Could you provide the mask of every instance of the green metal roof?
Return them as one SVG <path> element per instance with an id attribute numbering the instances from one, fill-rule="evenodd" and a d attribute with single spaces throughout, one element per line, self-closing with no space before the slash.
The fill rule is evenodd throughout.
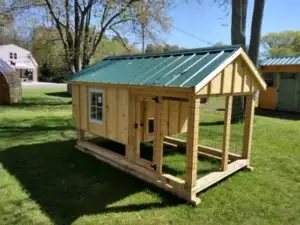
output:
<path id="1" fill-rule="evenodd" d="M 141 85 L 177 87 L 193 87 L 200 83 L 202 80 L 216 69 L 228 58 L 242 46 L 220 46 L 222 47 L 217 47 L 193 49 L 166 53 L 149 54 L 127 55 L 107 57 L 101 61 L 85 69 L 72 77 L 71 80 L 77 82 L 105 83 L 116 84 Z"/>
<path id="2" fill-rule="evenodd" d="M 265 59 L 261 64 L 261 66 L 267 66 L 284 65 L 300 65 L 300 57 L 299 55 L 297 56 L 276 56 Z"/>

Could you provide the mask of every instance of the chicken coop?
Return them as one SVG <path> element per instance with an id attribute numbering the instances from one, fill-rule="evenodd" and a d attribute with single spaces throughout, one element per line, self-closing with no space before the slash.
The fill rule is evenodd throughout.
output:
<path id="1" fill-rule="evenodd" d="M 109 164 L 172 193 L 181 198 L 193 204 L 198 204 L 201 200 L 195 195 L 218 182 L 228 176 L 244 168 L 250 168 L 250 162 L 255 96 L 257 90 L 266 90 L 266 85 L 259 73 L 241 46 L 223 46 L 218 47 L 194 49 L 165 53 L 129 55 L 106 57 L 101 61 L 85 69 L 71 78 L 72 92 L 73 121 L 77 129 L 78 140 L 76 145 L 77 149 L 90 154 Z M 240 153 L 232 152 L 230 144 L 234 101 L 235 96 L 245 99 L 245 116 L 243 128 L 239 134 L 241 145 Z M 181 148 L 183 171 L 181 176 L 174 176 L 165 166 L 167 152 L 174 151 Z M 217 168 L 199 176 L 201 165 L 202 160 L 217 160 Z M 210 130 L 200 130 L 210 124 L 216 124 L 222 132 L 218 139 L 221 145 L 215 146 L 209 144 L 217 141 Z M 210 119 L 214 113 L 220 113 L 217 122 L 200 122 L 206 114 Z M 210 103 L 218 102 L 214 99 L 223 104 L 222 108 L 215 107 L 211 109 L 206 107 Z M 94 140 L 98 139 L 110 141 L 117 144 L 113 145 L 104 145 Z M 147 143 L 149 147 L 147 151 L 150 157 L 144 157 L 143 143 Z"/>

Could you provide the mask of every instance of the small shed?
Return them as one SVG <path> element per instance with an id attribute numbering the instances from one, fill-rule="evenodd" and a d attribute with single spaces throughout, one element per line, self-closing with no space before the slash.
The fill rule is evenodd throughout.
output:
<path id="1" fill-rule="evenodd" d="M 12 68 L 5 62 L 1 59 L 0 60 L 0 104 L 10 104 L 15 103 L 21 100 L 22 96 L 22 92 L 21 81 L 15 70 Z"/>
<path id="2" fill-rule="evenodd" d="M 76 148 L 146 181 L 158 186 L 194 204 L 198 204 L 200 200 L 196 194 L 242 168 L 250 168 L 250 157 L 255 98 L 255 93 L 259 90 L 264 90 L 267 86 L 243 49 L 239 46 L 223 46 L 218 47 L 194 49 L 165 53 L 116 56 L 106 58 L 79 73 L 70 80 L 72 86 L 73 118 L 77 131 L 78 139 Z M 199 134 L 199 118 L 202 112 L 201 103 L 201 98 L 208 98 L 215 96 L 224 99 L 225 104 L 223 120 L 223 146 L 219 149 L 201 145 L 201 131 Z M 246 100 L 244 135 L 240 141 L 244 143 L 239 154 L 230 152 L 230 137 L 233 96 L 245 96 Z M 164 152 L 164 144 L 183 147 L 185 151 L 185 173 L 184 178 L 179 178 L 170 174 L 163 170 Z M 220 170 L 212 172 L 202 177 L 197 178 L 197 164 L 199 155 L 220 160 Z M 119 154 L 96 144 L 85 134 L 87 132 L 119 143 L 124 146 L 125 154 Z M 153 142 L 153 152 L 152 159 L 148 160 L 141 156 L 141 142 Z M 180 139 L 173 135 L 186 133 L 186 140 Z"/>
<path id="3" fill-rule="evenodd" d="M 260 92 L 259 103 L 259 107 L 263 109 L 275 110 L 296 112 L 300 112 L 300 56 L 284 56 L 280 57 L 271 57 L 267 59 L 262 62 L 260 68 L 262 75 L 264 79 L 267 84 L 267 88 L 265 92 Z"/>

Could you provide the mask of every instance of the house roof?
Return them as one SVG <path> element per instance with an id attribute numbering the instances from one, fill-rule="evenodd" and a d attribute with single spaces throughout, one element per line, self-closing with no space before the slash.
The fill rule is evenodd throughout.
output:
<path id="1" fill-rule="evenodd" d="M 180 51 L 164 53 L 128 55 L 106 57 L 101 61 L 83 70 L 71 78 L 71 81 L 78 82 L 85 82 L 106 83 L 117 84 L 140 85 L 158 86 L 181 87 L 194 87 L 207 77 L 223 63 L 227 60 L 242 47 L 238 45 L 236 46 L 226 46 L 206 48 L 192 49 Z"/>
<path id="2" fill-rule="evenodd" d="M 275 57 L 271 57 L 264 60 L 262 62 L 260 65 L 263 66 L 270 66 L 287 65 L 300 65 L 300 56 L 273 56 Z"/>

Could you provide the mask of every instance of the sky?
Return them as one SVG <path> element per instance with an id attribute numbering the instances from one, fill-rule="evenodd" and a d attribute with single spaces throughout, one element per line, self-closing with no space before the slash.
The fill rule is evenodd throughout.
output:
<path id="1" fill-rule="evenodd" d="M 169 44 L 176 44 L 185 48 L 195 48 L 208 46 L 220 41 L 226 44 L 230 44 L 230 21 L 231 17 L 223 8 L 219 8 L 214 4 L 212 4 L 213 0 L 202 0 L 202 4 L 199 4 L 197 0 L 190 0 L 189 3 L 184 3 L 178 4 L 175 8 L 170 11 L 170 15 L 173 19 L 173 27 L 171 27 L 170 33 L 165 36 L 165 41 Z M 262 29 L 262 35 L 272 32 L 277 32 L 287 30 L 300 30 L 300 0 L 266 0 Z M 250 30 L 251 26 L 251 19 L 253 10 L 254 0 L 249 0 L 247 24 L 247 41 L 249 41 Z M 182 31 L 195 36 L 201 39 L 200 41 L 182 32 Z"/>

